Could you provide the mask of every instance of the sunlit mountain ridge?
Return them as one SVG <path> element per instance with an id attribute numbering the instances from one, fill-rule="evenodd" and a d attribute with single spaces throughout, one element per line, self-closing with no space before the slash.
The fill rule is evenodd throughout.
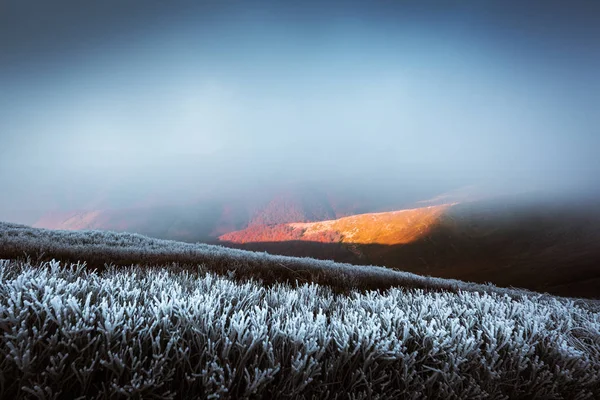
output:
<path id="1" fill-rule="evenodd" d="M 412 242 L 426 234 L 443 212 L 449 208 L 450 204 L 376 213 L 368 213 L 349 216 L 337 219 L 314 222 L 298 222 L 274 225 L 252 226 L 244 230 L 228 233 L 220 236 L 219 240 L 237 243 L 262 242 L 279 242 L 293 240 L 299 240 L 328 243 L 381 244 L 392 245 Z"/>

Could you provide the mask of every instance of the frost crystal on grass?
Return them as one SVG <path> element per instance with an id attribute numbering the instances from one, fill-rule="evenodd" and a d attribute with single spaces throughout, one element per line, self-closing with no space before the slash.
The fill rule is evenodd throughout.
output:
<path id="1" fill-rule="evenodd" d="M 89 271 L 82 265 L 61 265 L 57 262 L 37 264 L 2 260 L 0 268 L 0 398 L 167 398 L 371 398 L 394 399 L 427 398 L 454 399 L 563 398 L 588 399 L 600 398 L 600 314 L 593 309 L 566 299 L 526 295 L 516 297 L 501 293 L 455 292 L 428 292 L 418 289 L 393 288 L 384 292 L 368 291 L 341 295 L 317 284 L 263 286 L 255 280 L 241 283 L 209 273 L 199 274 L 156 267 L 112 269 L 99 273 Z"/>

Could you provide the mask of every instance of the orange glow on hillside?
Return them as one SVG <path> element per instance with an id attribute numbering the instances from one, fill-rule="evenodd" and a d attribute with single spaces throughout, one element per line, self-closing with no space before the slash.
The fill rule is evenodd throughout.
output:
<path id="1" fill-rule="evenodd" d="M 427 234 L 445 211 L 456 203 L 434 206 L 388 212 L 360 214 L 333 220 L 304 223 L 294 223 L 266 226 L 252 227 L 220 236 L 219 240 L 237 243 L 270 242 L 280 242 L 297 240 L 328 243 L 382 244 L 389 245 L 411 243 Z"/>

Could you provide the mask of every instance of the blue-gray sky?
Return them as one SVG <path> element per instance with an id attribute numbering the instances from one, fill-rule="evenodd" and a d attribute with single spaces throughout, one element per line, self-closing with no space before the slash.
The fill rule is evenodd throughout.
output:
<path id="1" fill-rule="evenodd" d="M 93 2 L 71 1 L 3 0 L 0 9 L 0 219 L 23 221 L 60 203 L 61 192 L 74 193 L 74 206 L 83 207 L 88 197 L 110 185 L 162 188 L 183 197 L 188 189 L 214 191 L 292 180 L 347 182 L 359 188 L 378 183 L 379 190 L 487 182 L 519 188 L 534 185 L 575 189 L 593 186 L 600 171 L 600 116 L 600 3 L 595 1 L 430 1 L 301 2 L 108 0 Z"/>

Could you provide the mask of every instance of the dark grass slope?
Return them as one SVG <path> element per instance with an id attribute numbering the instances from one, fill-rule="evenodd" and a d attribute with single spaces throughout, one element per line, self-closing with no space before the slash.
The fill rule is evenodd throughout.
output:
<path id="1" fill-rule="evenodd" d="M 416 288 L 431 291 L 446 291 L 457 292 L 458 290 L 505 294 L 518 297 L 527 291 L 471 283 L 450 279 L 435 278 L 373 266 L 359 266 L 309 258 L 286 257 L 203 244 L 193 244 L 150 238 L 136 234 L 94 231 L 57 231 L 34 228 L 14 224 L 0 223 L 0 258 L 41 261 L 54 259 L 71 263 L 85 262 L 88 268 L 102 271 L 108 265 L 124 266 L 139 265 L 158 265 L 177 264 L 179 268 L 195 271 L 199 265 L 211 272 L 241 280 L 256 279 L 267 285 L 279 283 L 299 284 L 314 283 L 327 286 L 339 293 L 347 293 L 352 290 L 383 290 L 393 287 Z M 597 304 L 581 300 L 582 304 Z"/>
<path id="2" fill-rule="evenodd" d="M 480 283 L 490 282 L 501 287 L 516 287 L 563 296 L 576 297 L 600 298 L 600 210 L 595 203 L 570 201 L 554 202 L 527 201 L 520 198 L 457 204 L 446 210 L 416 241 L 399 244 L 361 243 L 324 243 L 292 239 L 288 241 L 267 242 L 221 243 L 230 247 L 293 256 L 307 256 L 361 265 L 371 264 L 413 273 Z M 357 225 L 351 229 L 368 230 L 368 226 Z"/>

